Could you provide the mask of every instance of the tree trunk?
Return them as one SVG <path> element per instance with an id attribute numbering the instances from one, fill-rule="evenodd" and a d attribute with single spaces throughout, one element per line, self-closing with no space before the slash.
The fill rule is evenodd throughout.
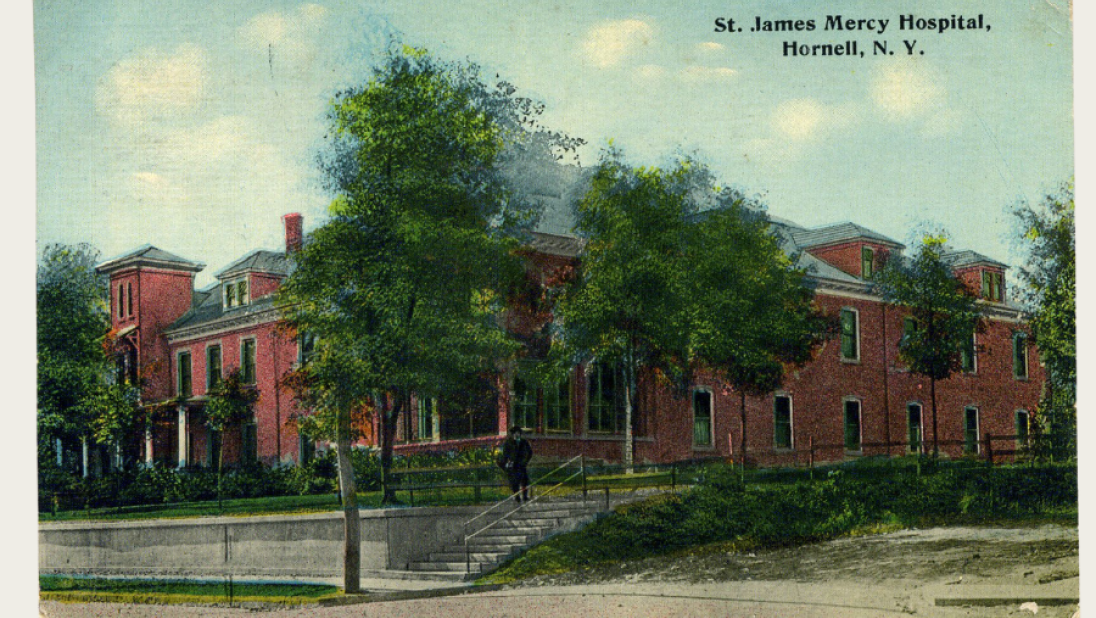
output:
<path id="1" fill-rule="evenodd" d="M 932 408 L 933 440 L 933 458 L 937 460 L 939 451 L 938 444 L 937 408 L 936 391 L 936 379 L 930 376 L 930 393 Z"/>
<path id="2" fill-rule="evenodd" d="M 340 491 L 344 517 L 344 545 L 343 558 L 344 580 L 344 593 L 349 594 L 360 593 L 360 566 L 361 562 L 360 551 L 360 522 L 356 497 L 356 486 L 350 453 L 351 449 L 350 409 L 341 409 L 336 412 L 337 418 L 336 452 Z"/>
<path id="3" fill-rule="evenodd" d="M 382 395 L 378 400 L 377 404 L 380 422 L 380 444 L 381 450 L 380 459 L 382 494 L 382 505 L 398 503 L 392 480 L 391 470 L 393 461 L 396 424 L 401 409 L 402 395 L 393 396 L 389 404 L 389 395 Z"/>

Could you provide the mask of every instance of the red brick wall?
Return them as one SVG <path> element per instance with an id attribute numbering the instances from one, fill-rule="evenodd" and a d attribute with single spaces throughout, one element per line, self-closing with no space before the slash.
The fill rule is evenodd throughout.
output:
<path id="1" fill-rule="evenodd" d="M 853 276 L 860 277 L 862 268 L 861 259 L 861 248 L 866 246 L 874 250 L 873 262 L 874 268 L 877 272 L 882 266 L 889 249 L 883 245 L 874 243 L 859 241 L 840 244 L 808 249 L 808 253 Z"/>
<path id="2" fill-rule="evenodd" d="M 250 288 L 250 299 L 255 300 L 273 294 L 277 289 L 281 282 L 282 278 L 277 276 L 260 273 L 252 273 L 250 276 L 249 290 Z"/>
<path id="3" fill-rule="evenodd" d="M 256 341 L 256 385 L 261 396 L 255 406 L 255 416 L 257 424 L 257 452 L 261 461 L 270 464 L 280 461 L 297 460 L 299 453 L 298 433 L 292 417 L 300 413 L 292 394 L 281 382 L 284 377 L 295 365 L 298 353 L 296 340 L 287 337 L 278 330 L 274 321 L 225 333 L 175 343 L 171 350 L 172 367 L 171 372 L 173 381 L 177 373 L 177 353 L 189 349 L 192 360 L 193 395 L 197 398 L 206 394 L 206 351 L 209 346 L 217 344 L 221 346 L 222 376 L 240 367 L 241 340 L 250 338 Z M 226 459 L 226 463 L 236 461 L 235 457 Z"/>

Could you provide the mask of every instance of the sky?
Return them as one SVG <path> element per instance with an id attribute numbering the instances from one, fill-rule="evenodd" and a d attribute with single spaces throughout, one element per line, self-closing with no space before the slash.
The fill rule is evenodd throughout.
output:
<path id="1" fill-rule="evenodd" d="M 645 2 L 641 1 L 349 2 L 86 0 L 66 3 L 39 1 L 34 5 L 37 165 L 37 244 L 88 242 L 109 258 L 148 243 L 207 265 L 198 284 L 209 284 L 215 272 L 252 249 L 282 247 L 281 214 L 301 211 L 307 231 L 322 223 L 330 200 L 315 162 L 324 145 L 329 101 L 339 90 L 365 83 L 390 40 L 425 48 L 441 59 L 475 61 L 488 81 L 505 80 L 546 105 L 544 124 L 586 140 L 579 162 L 591 167 L 611 141 L 635 165 L 660 165 L 684 151 L 708 163 L 721 181 L 762 197 L 770 213 L 808 227 L 851 220 L 907 244 L 926 226 L 948 230 L 955 244 L 1010 263 L 1022 263 L 1009 211 L 1021 199 L 1035 200 L 1073 176 L 1072 27 L 1066 0 L 867 2 Z M 903 14 L 919 19 L 982 16 L 982 30 L 899 29 Z M 844 44 L 853 40 L 863 56 L 784 56 L 785 45 Z M 813 31 L 750 32 L 757 19 L 814 22 Z M 866 21 L 871 30 L 826 29 L 830 16 Z M 886 43 L 891 54 L 873 54 L 875 41 Z M 727 18 L 742 32 L 725 32 Z"/>

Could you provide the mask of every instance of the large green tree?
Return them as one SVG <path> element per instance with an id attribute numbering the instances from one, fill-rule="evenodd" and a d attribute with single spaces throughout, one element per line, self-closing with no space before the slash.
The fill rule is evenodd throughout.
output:
<path id="1" fill-rule="evenodd" d="M 222 379 L 210 390 L 205 408 L 208 426 L 221 435 L 217 469 L 218 475 L 218 483 L 217 492 L 219 509 L 222 504 L 223 469 L 227 442 L 225 434 L 229 429 L 240 429 L 244 424 L 254 420 L 254 406 L 259 400 L 259 392 L 254 385 L 245 383 L 241 369 L 235 369 Z M 241 434 L 241 448 L 244 446 Z"/>
<path id="2" fill-rule="evenodd" d="M 1027 308 L 1032 332 L 1047 370 L 1047 389 L 1041 404 L 1036 429 L 1046 436 L 1048 428 L 1056 450 L 1072 457 L 1076 450 L 1076 275 L 1074 194 L 1072 183 L 1067 183 L 1045 196 L 1038 204 L 1022 203 L 1013 210 L 1021 227 L 1020 235 L 1028 252 L 1028 259 L 1020 271 L 1020 278 L 1024 285 L 1020 295 Z"/>
<path id="3" fill-rule="evenodd" d="M 137 408 L 137 392 L 134 385 L 111 382 L 112 366 L 103 346 L 110 327 L 107 299 L 107 280 L 94 270 L 100 253 L 87 244 L 73 245 L 48 245 L 43 251 L 37 269 L 37 386 L 39 451 L 44 456 L 49 456 L 55 439 L 118 445 L 134 426 Z"/>
<path id="4" fill-rule="evenodd" d="M 507 164 L 551 155 L 554 148 L 566 150 L 575 143 L 539 128 L 535 121 L 542 107 L 516 96 L 510 85 L 485 86 L 475 65 L 439 62 L 420 50 L 405 48 L 390 53 L 367 85 L 341 93 L 332 104 L 332 145 L 323 163 L 335 197 L 328 222 L 310 234 L 304 246 L 293 256 L 297 267 L 278 293 L 286 320 L 297 332 L 315 338 L 316 351 L 295 382 L 303 387 L 302 399 L 334 428 L 347 522 L 356 521 L 349 451 L 354 436 L 352 414 L 367 408 L 376 417 L 385 502 L 395 500 L 389 478 L 397 418 L 411 407 L 412 396 L 438 396 L 460 389 L 480 375 L 496 372 L 500 359 L 514 352 L 515 345 L 500 326 L 499 315 L 522 272 L 516 253 L 523 231 L 535 218 L 535 209 L 514 190 L 502 171 Z M 356 569 L 348 561 L 346 591 L 358 589 Z"/>
<path id="5" fill-rule="evenodd" d="M 609 151 L 593 174 L 590 188 L 578 205 L 576 230 L 586 241 L 577 278 L 559 296 L 557 311 L 559 331 L 555 347 L 574 360 L 596 359 L 619 369 L 624 388 L 624 463 L 630 467 L 634 457 L 633 423 L 637 377 L 643 368 L 656 370 L 684 391 L 698 368 L 712 370 L 743 394 L 747 393 L 766 392 L 779 385 L 786 365 L 806 362 L 826 334 L 826 321 L 812 303 L 813 296 L 775 238 L 761 209 L 735 191 L 716 188 L 708 169 L 692 160 L 683 158 L 666 169 L 629 167 L 617 151 Z"/>
<path id="6" fill-rule="evenodd" d="M 876 288 L 887 303 L 906 309 L 912 319 L 899 344 L 899 356 L 913 373 L 927 377 L 930 383 L 933 435 L 933 456 L 937 458 L 939 451 L 936 384 L 961 370 L 964 350 L 970 347 L 975 331 L 983 329 L 984 319 L 974 291 L 959 279 L 945 257 L 947 237 L 941 233 L 925 235 L 912 257 L 891 256 L 875 278 Z"/>

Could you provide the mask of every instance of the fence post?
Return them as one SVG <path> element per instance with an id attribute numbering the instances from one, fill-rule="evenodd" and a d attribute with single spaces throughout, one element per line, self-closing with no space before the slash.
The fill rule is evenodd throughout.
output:
<path id="1" fill-rule="evenodd" d="M 809 457 L 809 461 L 810 479 L 813 481 L 814 477 L 815 457 L 814 456 L 815 452 L 813 442 L 813 435 L 808 437 Z"/>
<path id="2" fill-rule="evenodd" d="M 671 493 L 676 493 L 677 469 L 676 462 L 671 464 Z"/>
<path id="3" fill-rule="evenodd" d="M 991 466 L 993 465 L 992 435 L 988 432 L 985 434 L 986 446 L 986 452 L 988 464 Z"/>

